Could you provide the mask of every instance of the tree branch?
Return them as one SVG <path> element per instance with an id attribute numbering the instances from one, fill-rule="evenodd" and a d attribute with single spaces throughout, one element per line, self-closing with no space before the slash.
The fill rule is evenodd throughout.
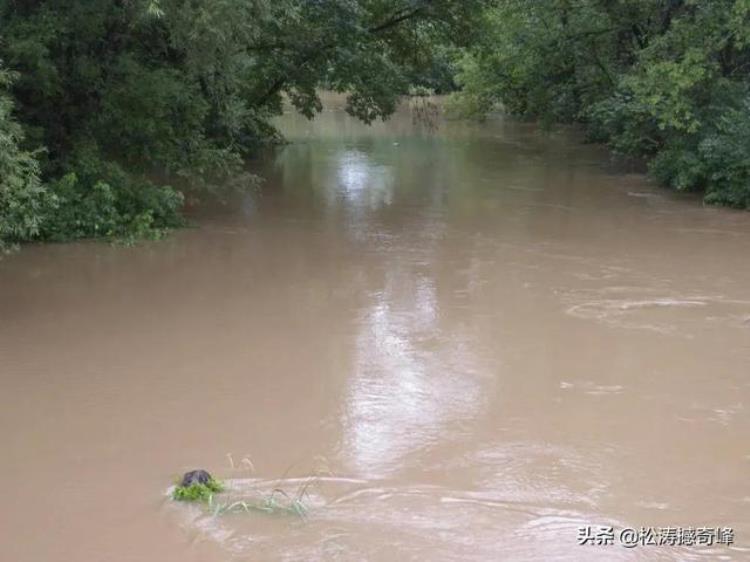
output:
<path id="1" fill-rule="evenodd" d="M 403 9 L 396 12 L 388 19 L 379 24 L 366 29 L 367 33 L 374 35 L 399 25 L 406 21 L 413 19 L 423 14 L 427 5 L 432 0 L 427 0 L 422 5 L 412 9 Z M 269 88 L 257 101 L 258 106 L 263 106 L 275 95 L 279 93 L 284 87 L 289 78 L 289 74 L 278 77 Z M 328 43 L 304 54 L 293 66 L 296 70 L 322 53 L 336 46 L 336 43 Z M 272 48 L 282 48 L 283 44 L 277 44 Z"/>
<path id="2" fill-rule="evenodd" d="M 367 31 L 372 34 L 375 34 L 395 26 L 403 22 L 413 18 L 421 14 L 424 10 L 425 6 L 421 6 L 405 13 L 403 11 L 399 12 L 384 22 L 368 29 Z"/>

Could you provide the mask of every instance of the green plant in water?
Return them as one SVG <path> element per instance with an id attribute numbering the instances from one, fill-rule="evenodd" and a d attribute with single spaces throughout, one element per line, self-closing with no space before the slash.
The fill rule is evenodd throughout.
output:
<path id="1" fill-rule="evenodd" d="M 212 502 L 212 498 L 215 493 L 223 492 L 224 488 L 223 484 L 219 481 L 213 478 L 206 483 L 193 483 L 188 486 L 177 485 L 173 491 L 172 498 L 178 501 L 201 502 Z"/>
<path id="2" fill-rule="evenodd" d="M 289 496 L 287 493 L 280 489 L 275 489 L 271 493 L 264 497 L 257 500 L 241 500 L 215 505 L 213 512 L 214 516 L 230 513 L 248 513 L 255 512 L 264 513 L 268 515 L 292 515 L 305 520 L 308 510 L 307 506 L 303 503 L 303 494 L 299 494 L 294 497 Z M 212 500 L 209 500 L 209 505 L 212 505 Z"/>
<path id="3" fill-rule="evenodd" d="M 214 503 L 214 495 L 225 490 L 224 484 L 211 476 L 204 470 L 195 470 L 185 474 L 173 490 L 172 496 L 174 500 L 206 503 L 215 516 L 234 513 L 249 513 L 254 512 L 274 516 L 295 516 L 301 519 L 306 519 L 308 508 L 304 500 L 310 486 L 318 481 L 320 470 L 300 483 L 295 493 L 291 495 L 281 488 L 276 487 L 268 493 L 261 493 L 258 497 L 252 498 L 232 499 L 219 503 Z M 284 475 L 279 481 L 283 480 L 289 470 Z"/>
<path id="4" fill-rule="evenodd" d="M 298 487 L 295 493 L 291 495 L 279 487 L 274 488 L 271 492 L 256 498 L 247 498 L 214 504 L 212 495 L 208 499 L 208 504 L 214 516 L 236 513 L 257 513 L 272 516 L 294 516 L 304 520 L 307 516 L 309 509 L 304 501 L 309 487 L 318 481 L 318 476 L 314 475 L 305 479 Z"/>

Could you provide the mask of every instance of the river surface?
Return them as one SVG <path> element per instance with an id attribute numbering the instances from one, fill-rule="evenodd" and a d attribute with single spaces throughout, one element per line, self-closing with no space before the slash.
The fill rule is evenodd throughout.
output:
<path id="1" fill-rule="evenodd" d="M 265 183 L 235 201 L 194 212 L 195 227 L 131 248 L 95 243 L 30 246 L 0 264 L 0 561 L 215 562 L 237 560 L 457 561 L 461 560 L 749 560 L 750 541 L 750 214 L 702 206 L 695 198 L 669 194 L 569 132 L 543 133 L 534 126 L 495 118 L 483 124 L 414 120 L 414 107 L 404 107 L 390 121 L 367 127 L 346 116 L 335 98 L 313 123 L 290 112 L 277 121 L 291 143 L 257 165 Z M 206 508 L 170 501 L 167 489 L 183 471 L 201 466 L 228 482 L 227 500 L 303 492 L 307 515 L 262 512 L 213 514 Z M 626 548 L 617 540 L 623 527 L 732 527 L 734 545 Z M 614 545 L 577 544 L 584 528 L 614 527 Z"/>

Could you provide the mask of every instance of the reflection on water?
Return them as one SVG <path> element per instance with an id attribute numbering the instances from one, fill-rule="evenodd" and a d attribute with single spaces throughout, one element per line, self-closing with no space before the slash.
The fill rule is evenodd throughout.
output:
<path id="1" fill-rule="evenodd" d="M 0 263 L 0 438 L 4 475 L 0 482 L 0 560 L 215 561 L 232 560 L 743 560 L 749 557 L 750 382 L 750 224 L 747 214 L 706 207 L 658 188 L 568 132 L 541 133 L 533 125 L 494 120 L 482 125 L 442 121 L 436 129 L 423 126 L 403 110 L 390 121 L 367 127 L 349 118 L 333 101 L 314 123 L 289 113 L 278 121 L 292 143 L 260 163 L 263 186 L 224 207 L 196 210 L 197 228 L 184 230 L 158 243 L 125 248 L 89 243 L 31 247 Z M 291 494 L 315 467 L 326 467 L 308 493 L 308 519 L 237 514 L 220 516 L 167 500 L 162 493 L 178 472 L 200 466 L 230 480 L 232 495 L 259 495 L 280 488 Z M 734 526 L 737 544 L 730 548 L 593 548 L 576 546 L 577 529 L 582 526 Z M 229 466 L 226 457 L 249 460 Z"/>
<path id="2" fill-rule="evenodd" d="M 373 302 L 361 321 L 356 346 L 355 370 L 351 379 L 344 426 L 343 447 L 346 455 L 350 455 L 357 473 L 378 475 L 402 469 L 405 456 L 428 448 L 437 441 L 456 438 L 457 422 L 475 415 L 484 406 L 479 383 L 476 379 L 475 357 L 465 337 L 458 333 L 445 334 L 441 329 L 434 281 L 397 270 L 388 272 L 384 289 L 371 297 Z"/>
<path id="3" fill-rule="evenodd" d="M 394 184 L 393 170 L 388 166 L 371 163 L 366 154 L 356 150 L 350 150 L 342 153 L 339 159 L 338 170 L 338 190 L 330 192 L 329 197 L 334 197 L 341 193 L 350 207 L 364 207 L 372 211 L 392 203 Z M 333 204 L 333 200 L 328 203 Z"/>

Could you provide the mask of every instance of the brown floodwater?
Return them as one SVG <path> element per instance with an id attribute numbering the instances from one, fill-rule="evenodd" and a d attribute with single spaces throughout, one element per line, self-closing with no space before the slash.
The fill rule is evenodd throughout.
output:
<path id="1" fill-rule="evenodd" d="M 194 227 L 130 248 L 97 243 L 33 246 L 0 261 L 0 560 L 12 562 L 303 560 L 747 560 L 750 553 L 750 214 L 702 206 L 697 199 L 667 193 L 570 132 L 543 133 L 534 126 L 496 118 L 482 124 L 416 121 L 407 106 L 389 121 L 368 127 L 349 118 L 334 99 L 315 122 L 289 112 L 277 121 L 291 143 L 257 165 L 264 184 L 222 206 L 198 209 Z M 168 499 L 168 488 L 180 473 L 200 466 L 229 482 L 226 497 L 261 501 L 278 488 L 293 496 L 306 482 L 306 518 L 283 512 L 220 513 Z M 578 546 L 579 528 L 732 527 L 733 546 Z"/>

